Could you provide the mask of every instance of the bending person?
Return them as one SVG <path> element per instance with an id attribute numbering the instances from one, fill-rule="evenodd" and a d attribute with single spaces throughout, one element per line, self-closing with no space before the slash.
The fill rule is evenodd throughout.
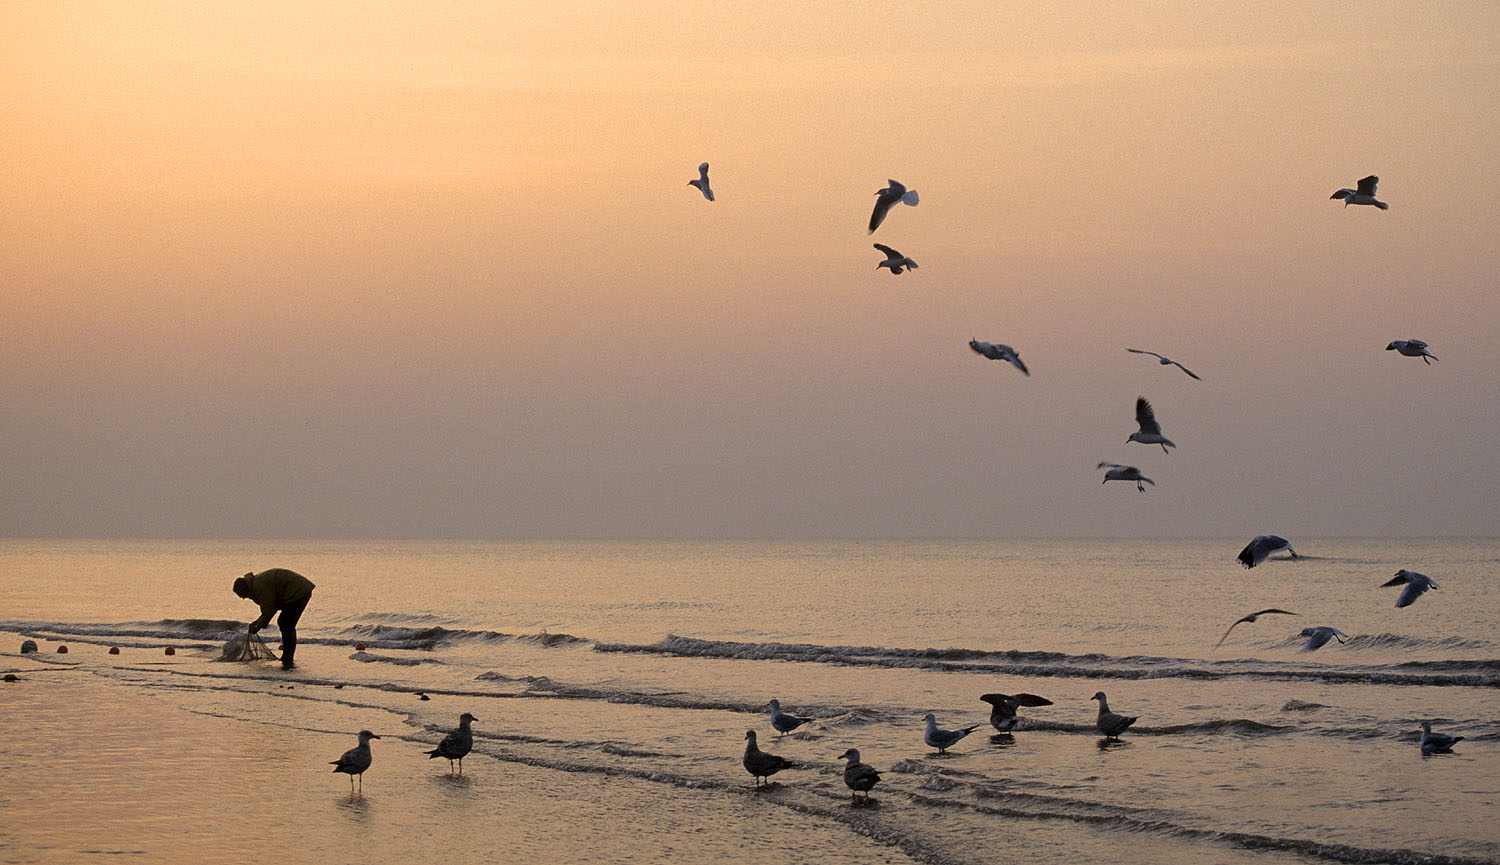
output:
<path id="1" fill-rule="evenodd" d="M 273 615 L 280 611 L 277 623 L 282 635 L 281 659 L 283 670 L 293 669 L 296 644 L 296 625 L 307 605 L 315 586 L 309 579 L 293 571 L 282 568 L 273 568 L 257 573 L 248 573 L 233 582 L 233 592 L 240 597 L 253 600 L 261 607 L 262 615 L 249 624 L 249 633 L 254 634 L 267 625 Z"/>

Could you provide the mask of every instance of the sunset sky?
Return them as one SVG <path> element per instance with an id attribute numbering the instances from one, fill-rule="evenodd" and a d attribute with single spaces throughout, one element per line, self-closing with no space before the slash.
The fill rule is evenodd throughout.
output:
<path id="1" fill-rule="evenodd" d="M 90 537 L 889 537 L 1497 534 L 1500 463 L 1500 3 L 1480 2 L 631 3 L 23 2 L 0 6 L 0 473 L 0 535 Z M 1126 442 L 1138 394 L 1150 398 L 1175 451 Z M 921 193 L 867 236 L 873 193 L 891 177 Z M 1158 486 L 1101 485 L 1100 460 L 1138 465 Z M 1328 199 L 1372 173 L 1387 212 Z M 1032 375 L 971 353 L 972 338 L 1014 345 Z M 871 241 L 894 245 L 921 267 L 893 278 Z M 1430 342 L 1434 365 L 1383 350 L 1393 338 Z M 1201 383 L 1125 348 L 1159 350 L 1202 375 Z M 715 203 L 686 184 L 709 161 Z"/>

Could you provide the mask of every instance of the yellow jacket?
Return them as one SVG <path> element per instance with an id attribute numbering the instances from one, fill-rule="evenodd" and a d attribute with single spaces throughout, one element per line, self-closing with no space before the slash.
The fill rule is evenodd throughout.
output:
<path id="1" fill-rule="evenodd" d="M 315 586 L 309 579 L 293 571 L 282 568 L 273 568 L 246 576 L 248 596 L 261 607 L 262 615 L 254 624 L 257 630 L 266 626 L 276 611 L 310 596 Z"/>

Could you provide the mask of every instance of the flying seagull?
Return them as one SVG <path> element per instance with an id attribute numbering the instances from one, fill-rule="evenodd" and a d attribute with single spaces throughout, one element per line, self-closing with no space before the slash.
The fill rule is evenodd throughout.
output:
<path id="1" fill-rule="evenodd" d="M 351 796 L 354 792 L 354 778 L 358 775 L 360 782 L 359 792 L 362 793 L 362 774 L 371 766 L 372 756 L 369 741 L 380 737 L 367 730 L 361 730 L 358 734 L 358 745 L 342 754 L 337 760 L 330 762 L 334 767 L 333 772 L 350 774 L 351 780 Z"/>
<path id="2" fill-rule="evenodd" d="M 1144 492 L 1144 483 L 1156 484 L 1153 480 L 1143 475 L 1137 467 L 1107 462 L 1099 462 L 1096 467 L 1107 469 L 1102 484 L 1113 480 L 1134 481 L 1139 491 Z"/>
<path id="3" fill-rule="evenodd" d="M 1235 621 L 1226 631 L 1224 635 L 1214 648 L 1222 646 L 1230 632 L 1240 623 L 1254 623 L 1260 616 L 1268 614 L 1276 614 L 1299 615 L 1293 612 L 1274 608 L 1268 608 L 1247 615 Z"/>
<path id="4" fill-rule="evenodd" d="M 855 805 L 861 801 L 860 793 L 864 794 L 864 800 L 869 802 L 869 792 L 881 779 L 879 772 L 872 767 L 860 761 L 860 751 L 851 747 L 840 756 L 848 761 L 844 770 L 844 781 L 852 792 L 852 797 Z"/>
<path id="5" fill-rule="evenodd" d="M 1007 345 L 997 344 L 971 339 L 969 345 L 973 351 L 991 360 L 1000 360 L 1009 362 L 1029 377 L 1029 371 L 1014 349 Z"/>
<path id="6" fill-rule="evenodd" d="M 968 735 L 980 725 L 974 725 L 954 730 L 943 730 L 938 728 L 934 713 L 926 713 L 925 718 L 926 726 L 923 739 L 926 744 L 937 749 L 938 754 L 945 754 L 948 749 Z"/>
<path id="7" fill-rule="evenodd" d="M 875 243 L 874 247 L 888 257 L 877 265 L 877 269 L 882 268 L 889 268 L 893 275 L 898 275 L 902 273 L 904 268 L 917 269 L 918 265 L 915 261 L 896 250 L 883 244 Z"/>
<path id="8" fill-rule="evenodd" d="M 710 185 L 708 174 L 709 166 L 709 162 L 702 162 L 699 167 L 700 178 L 688 181 L 688 185 L 690 185 L 698 188 L 706 199 L 711 202 L 715 201 L 715 197 Z"/>
<path id="9" fill-rule="evenodd" d="M 1409 339 L 1405 340 L 1395 340 L 1389 343 L 1385 350 L 1394 350 L 1406 357 L 1421 357 L 1425 364 L 1430 365 L 1431 361 L 1439 359 L 1428 351 L 1428 345 L 1425 341 L 1417 339 Z"/>
<path id="10" fill-rule="evenodd" d="M 760 751 L 757 746 L 756 733 L 752 730 L 748 730 L 745 737 L 747 742 L 742 762 L 744 767 L 755 779 L 756 788 L 760 786 L 763 778 L 768 780 L 769 776 L 791 766 L 791 762 L 779 756 Z"/>
<path id="11" fill-rule="evenodd" d="M 1431 721 L 1421 721 L 1422 732 L 1420 747 L 1423 754 L 1446 753 L 1451 753 L 1452 746 L 1463 739 L 1463 736 L 1455 736 L 1439 733 L 1432 733 L 1431 728 Z"/>
<path id="12" fill-rule="evenodd" d="M 779 700 L 773 699 L 769 702 L 770 714 L 770 720 L 773 727 L 779 734 L 778 738 L 794 730 L 798 727 L 808 722 L 810 719 L 795 716 L 782 711 Z"/>
<path id="13" fill-rule="evenodd" d="M 1392 579 L 1382 584 L 1382 588 L 1400 585 L 1407 586 L 1398 598 L 1395 607 L 1400 608 L 1411 605 L 1416 599 L 1430 588 L 1434 589 L 1441 588 L 1426 575 L 1404 569 L 1397 571 Z"/>
<path id="14" fill-rule="evenodd" d="M 1333 193 L 1330 199 L 1343 199 L 1346 207 L 1351 204 L 1362 205 L 1372 205 L 1382 210 L 1387 210 L 1389 205 L 1376 199 L 1376 187 L 1379 180 L 1378 176 L 1371 175 L 1358 180 L 1357 189 L 1342 188 Z"/>
<path id="15" fill-rule="evenodd" d="M 1305 627 L 1299 635 L 1308 638 L 1299 651 L 1312 651 L 1321 647 L 1331 640 L 1337 640 L 1341 645 L 1349 635 L 1330 626 Z"/>
<path id="16" fill-rule="evenodd" d="M 457 760 L 458 773 L 462 775 L 462 759 L 471 752 L 473 741 L 470 724 L 477 719 L 472 714 L 465 712 L 459 716 L 459 727 L 446 735 L 433 750 L 427 752 L 429 759 L 440 757 L 448 759 L 451 773 Z"/>
<path id="17" fill-rule="evenodd" d="M 918 195 L 916 190 L 908 190 L 906 186 L 893 179 L 889 179 L 887 187 L 876 192 L 877 199 L 869 222 L 868 233 L 873 233 L 882 222 L 891 208 L 898 202 L 913 206 L 918 205 Z"/>
<path id="18" fill-rule="evenodd" d="M 1145 444 L 1161 444 L 1164 453 L 1168 453 L 1168 447 L 1176 447 L 1175 443 L 1171 441 L 1162 435 L 1161 428 L 1155 417 L 1153 408 L 1147 399 L 1139 396 L 1136 403 L 1136 418 L 1139 428 L 1138 432 L 1130 434 L 1126 442 L 1139 442 Z"/>
<path id="19" fill-rule="evenodd" d="M 1052 701 L 1032 694 L 1022 693 L 1011 695 L 995 693 L 981 695 L 980 699 L 992 706 L 990 721 L 993 727 L 1001 733 L 1009 733 L 1017 723 L 1017 709 L 1022 706 L 1035 707 L 1053 705 Z"/>
<path id="20" fill-rule="evenodd" d="M 1091 699 L 1098 701 L 1099 707 L 1097 721 L 1097 728 L 1108 738 L 1117 740 L 1120 734 L 1135 723 L 1138 718 L 1123 716 L 1109 710 L 1105 693 L 1101 691 L 1095 694 Z"/>
<path id="21" fill-rule="evenodd" d="M 1288 551 L 1293 559 L 1299 557 L 1286 539 L 1273 535 L 1261 535 L 1256 537 L 1236 556 L 1244 568 L 1252 568 L 1264 561 L 1271 553 L 1284 549 Z"/>
<path id="22" fill-rule="evenodd" d="M 1130 352 L 1151 355 L 1157 357 L 1161 365 L 1175 365 L 1188 375 L 1197 380 L 1201 380 L 1201 378 L 1183 365 L 1160 354 L 1152 351 L 1127 348 L 1126 350 Z"/>

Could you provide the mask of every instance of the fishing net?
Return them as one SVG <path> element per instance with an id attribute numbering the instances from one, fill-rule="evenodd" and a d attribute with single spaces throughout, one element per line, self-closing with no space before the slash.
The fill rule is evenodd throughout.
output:
<path id="1" fill-rule="evenodd" d="M 226 643 L 218 660 L 222 661 L 243 662 L 262 660 L 275 660 L 278 656 L 258 634 L 243 633 L 237 636 Z"/>

